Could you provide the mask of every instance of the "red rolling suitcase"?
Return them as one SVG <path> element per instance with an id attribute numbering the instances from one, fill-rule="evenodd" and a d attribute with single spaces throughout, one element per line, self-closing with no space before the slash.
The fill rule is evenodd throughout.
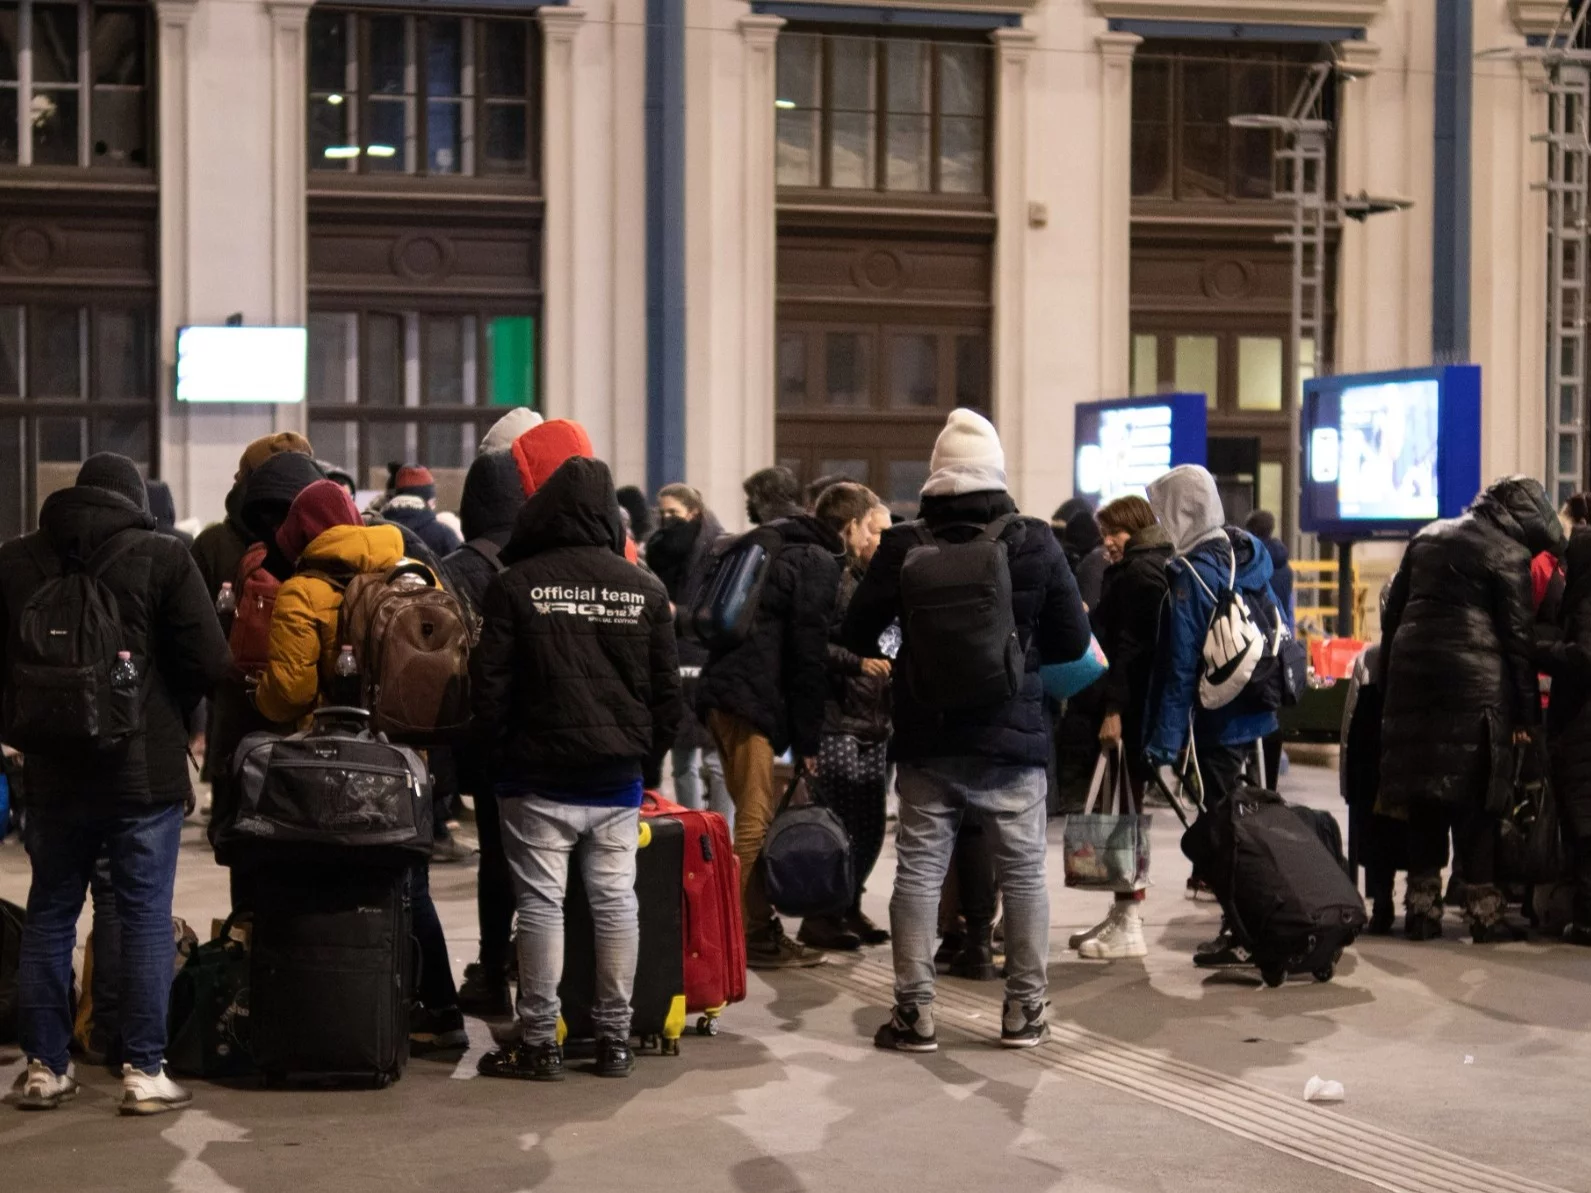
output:
<path id="1" fill-rule="evenodd" d="M 685 856 L 682 897 L 682 938 L 687 1011 L 700 1015 L 696 1031 L 703 1035 L 717 1034 L 717 1019 L 727 1005 L 744 1000 L 747 990 L 747 972 L 740 889 L 740 869 L 726 821 L 717 813 L 689 810 L 653 792 L 647 792 L 642 809 L 643 816 L 672 818 L 681 821 L 685 832 Z"/>

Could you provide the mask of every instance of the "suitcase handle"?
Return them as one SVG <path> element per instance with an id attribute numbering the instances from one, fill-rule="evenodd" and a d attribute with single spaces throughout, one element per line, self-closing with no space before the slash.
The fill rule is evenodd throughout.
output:
<path id="1" fill-rule="evenodd" d="M 314 709 L 311 714 L 312 722 L 311 735 L 329 733 L 337 722 L 354 723 L 362 729 L 368 728 L 371 713 L 363 708 L 341 705 L 328 705 Z"/>

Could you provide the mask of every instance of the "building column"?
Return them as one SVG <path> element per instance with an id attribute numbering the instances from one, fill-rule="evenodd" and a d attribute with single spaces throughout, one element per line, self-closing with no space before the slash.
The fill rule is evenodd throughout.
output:
<path id="1" fill-rule="evenodd" d="M 1095 38 L 1101 61 L 1101 157 L 1099 311 L 1099 382 L 1102 396 L 1125 395 L 1130 392 L 1130 327 L 1132 58 L 1143 38 L 1131 33 L 1106 32 Z"/>
<path id="2" fill-rule="evenodd" d="M 744 44 L 743 109 L 745 116 L 741 177 L 745 219 L 742 253 L 743 289 L 742 316 L 742 390 L 746 411 L 743 447 L 746 460 L 773 462 L 775 450 L 775 334 L 777 271 L 775 101 L 777 97 L 775 50 L 777 35 L 785 23 L 780 17 L 756 15 L 740 18 L 739 29 Z"/>
<path id="3" fill-rule="evenodd" d="M 1030 31 L 1014 28 L 997 30 L 993 35 L 996 56 L 995 167 L 994 198 L 997 226 L 994 259 L 992 335 L 993 349 L 992 406 L 1006 451 L 1008 480 L 1014 492 L 1021 494 L 1029 443 L 1023 432 L 1028 395 L 1026 349 L 1028 334 L 1026 297 L 1028 204 L 1030 200 L 1028 149 L 1030 58 L 1038 37 Z"/>
<path id="4" fill-rule="evenodd" d="M 577 356 L 575 350 L 576 158 L 575 40 L 587 14 L 582 7 L 548 5 L 537 10 L 544 41 L 542 180 L 545 199 L 543 243 L 543 412 L 550 418 L 573 416 Z"/>
<path id="5" fill-rule="evenodd" d="M 192 283 L 189 235 L 191 114 L 190 99 L 193 68 L 193 19 L 198 0 L 157 0 L 158 168 L 160 188 L 159 221 L 160 230 L 158 415 L 155 431 L 159 438 L 162 478 L 172 485 L 179 512 L 191 508 L 194 480 L 187 411 L 175 402 L 175 344 L 177 329 L 187 321 Z"/>
<path id="6" fill-rule="evenodd" d="M 266 0 L 270 23 L 271 149 L 272 204 L 271 291 L 273 323 L 282 326 L 303 326 L 307 320 L 307 248 L 306 151 L 307 21 L 312 0 Z M 275 412 L 275 431 L 307 432 L 307 409 L 301 405 L 277 405 Z"/>

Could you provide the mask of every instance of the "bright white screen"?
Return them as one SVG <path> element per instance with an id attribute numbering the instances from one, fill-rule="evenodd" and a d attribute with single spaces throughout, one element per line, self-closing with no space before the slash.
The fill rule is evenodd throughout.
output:
<path id="1" fill-rule="evenodd" d="M 307 332 L 304 327 L 188 327 L 180 330 L 177 343 L 177 399 L 190 402 L 303 403 L 306 391 Z"/>
<path id="2" fill-rule="evenodd" d="M 1172 409 L 1169 405 L 1101 410 L 1096 443 L 1079 445 L 1076 486 L 1080 493 L 1098 497 L 1102 504 L 1130 494 L 1143 496 L 1148 484 L 1171 468 Z"/>
<path id="3" fill-rule="evenodd" d="M 1347 388 L 1341 394 L 1339 469 L 1337 479 L 1340 517 L 1352 519 L 1431 520 L 1438 517 L 1437 468 L 1439 423 L 1439 383 L 1434 379 Z"/>

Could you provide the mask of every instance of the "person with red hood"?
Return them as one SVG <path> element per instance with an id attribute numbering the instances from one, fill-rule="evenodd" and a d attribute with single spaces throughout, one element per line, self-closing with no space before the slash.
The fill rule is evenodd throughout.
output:
<path id="1" fill-rule="evenodd" d="M 275 540 L 280 554 L 298 569 L 279 589 L 272 615 L 269 662 L 254 696 L 260 711 L 276 722 L 299 721 L 321 702 L 321 691 L 330 687 L 339 646 L 339 624 L 343 592 L 328 576 L 388 571 L 404 559 L 403 536 L 395 525 L 366 526 L 346 490 L 334 480 L 320 480 L 308 486 L 294 500 Z M 428 863 L 420 862 L 409 872 L 414 931 L 422 954 L 410 1039 L 417 1047 L 462 1047 L 467 1041 L 443 931 L 429 892 Z"/>
<path id="2" fill-rule="evenodd" d="M 584 427 L 574 420 L 554 419 L 538 423 L 522 433 L 513 443 L 511 453 L 527 498 L 533 496 L 565 461 L 576 457 L 590 459 L 595 457 L 593 445 Z M 625 559 L 632 564 L 639 562 L 639 553 L 633 538 L 626 535 L 623 551 Z"/>

